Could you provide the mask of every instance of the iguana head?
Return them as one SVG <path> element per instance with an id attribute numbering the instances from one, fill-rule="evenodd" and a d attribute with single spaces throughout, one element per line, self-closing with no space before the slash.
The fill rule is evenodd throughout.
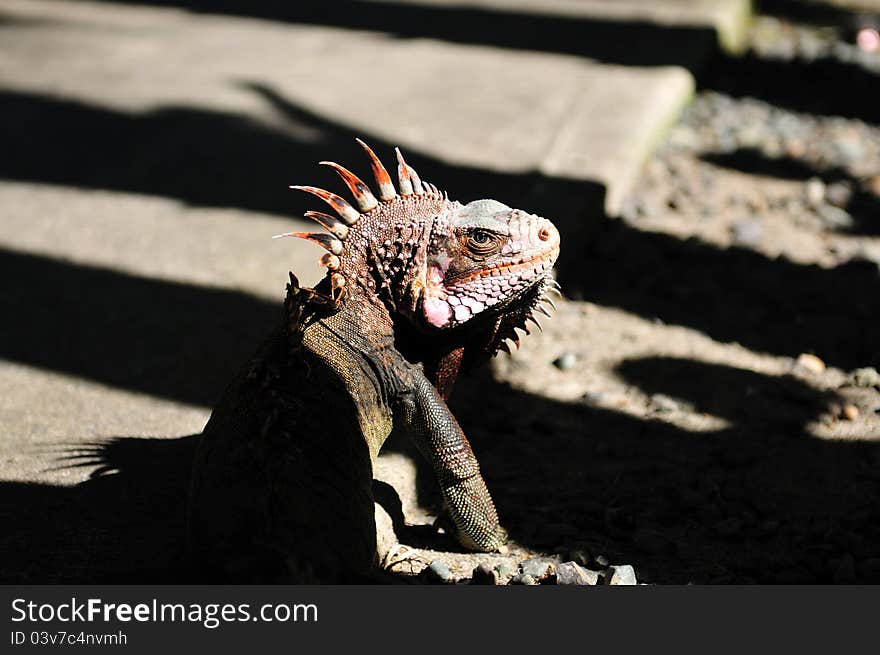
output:
<path id="1" fill-rule="evenodd" d="M 358 140 L 368 155 L 379 193 L 377 198 L 360 178 L 334 162 L 321 162 L 337 171 L 355 198 L 358 209 L 336 194 L 312 187 L 291 187 L 317 195 L 335 210 L 338 217 L 319 212 L 305 212 L 327 229 L 327 233 L 287 233 L 314 241 L 330 251 L 321 258 L 328 271 L 325 286 L 337 307 L 347 295 L 379 299 L 387 308 L 395 321 L 403 318 L 422 330 L 450 332 L 475 329 L 486 331 L 485 349 L 492 354 L 508 339 L 519 342 L 514 328 L 522 328 L 535 310 L 546 313 L 540 303 L 547 300 L 546 293 L 559 287 L 550 275 L 559 253 L 560 236 L 551 221 L 492 200 L 478 200 L 464 205 L 450 199 L 431 184 L 422 181 L 397 150 L 399 194 L 383 165 L 367 145 Z"/>
<path id="2" fill-rule="evenodd" d="M 424 288 L 421 301 L 422 318 L 431 328 L 452 329 L 486 315 L 495 315 L 535 290 L 541 292 L 559 253 L 559 233 L 547 219 L 512 208 L 494 200 L 478 200 L 463 206 L 453 202 L 435 219 L 427 253 Z"/>

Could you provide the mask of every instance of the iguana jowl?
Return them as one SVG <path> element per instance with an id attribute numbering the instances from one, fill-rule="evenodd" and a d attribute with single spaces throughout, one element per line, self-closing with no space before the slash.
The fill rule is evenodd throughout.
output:
<path id="1" fill-rule="evenodd" d="M 321 258 L 328 275 L 313 289 L 300 288 L 292 274 L 281 324 L 225 392 L 204 430 L 194 466 L 189 508 L 189 540 L 194 551 L 221 568 L 226 579 L 248 581 L 268 579 L 330 581 L 348 579 L 371 568 L 377 555 L 372 493 L 372 464 L 393 426 L 407 431 L 432 465 L 460 544 L 471 550 L 492 551 L 507 541 L 470 445 L 445 401 L 460 369 L 475 365 L 520 338 L 514 328 L 522 328 L 557 286 L 550 274 L 559 252 L 559 233 L 550 221 L 489 199 L 462 205 L 420 178 L 397 151 L 399 190 L 369 146 L 359 141 L 369 158 L 378 187 L 378 199 L 357 176 L 334 162 L 322 162 L 336 171 L 355 198 L 357 209 L 337 194 L 312 187 L 291 187 L 314 194 L 332 208 L 336 215 L 314 211 L 305 214 L 326 228 L 327 233 L 289 233 L 322 245 L 328 252 Z"/>

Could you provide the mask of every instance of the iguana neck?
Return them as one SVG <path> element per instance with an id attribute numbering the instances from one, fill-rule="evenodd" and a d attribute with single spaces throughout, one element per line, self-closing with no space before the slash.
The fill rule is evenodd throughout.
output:
<path id="1" fill-rule="evenodd" d="M 352 228 L 345 242 L 345 250 L 340 256 L 340 271 L 346 279 L 348 299 L 343 303 L 362 310 L 365 306 L 382 305 L 393 322 L 414 315 L 425 286 L 426 264 L 434 223 L 457 204 L 437 196 L 412 196 L 399 199 L 363 216 Z"/>

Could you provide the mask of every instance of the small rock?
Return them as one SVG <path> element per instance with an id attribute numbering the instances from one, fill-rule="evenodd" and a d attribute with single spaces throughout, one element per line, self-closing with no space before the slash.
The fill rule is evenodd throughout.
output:
<path id="1" fill-rule="evenodd" d="M 478 585 L 498 585 L 498 573 L 486 563 L 482 563 L 473 570 L 472 575 L 471 584 Z"/>
<path id="2" fill-rule="evenodd" d="M 841 415 L 845 420 L 852 421 L 856 420 L 859 416 L 859 411 L 857 407 L 853 404 L 849 403 L 842 408 Z"/>
<path id="3" fill-rule="evenodd" d="M 815 355 L 807 353 L 803 353 L 796 359 L 796 367 L 813 374 L 820 374 L 824 372 L 826 368 L 825 362 Z"/>
<path id="4" fill-rule="evenodd" d="M 865 150 L 861 142 L 854 137 L 838 139 L 835 143 L 839 155 L 845 164 L 850 164 L 855 162 L 863 157 Z"/>
<path id="5" fill-rule="evenodd" d="M 836 207 L 841 208 L 845 208 L 849 203 L 852 197 L 853 193 L 852 187 L 847 182 L 835 182 L 828 185 L 826 189 L 825 195 L 827 202 Z"/>
<path id="6" fill-rule="evenodd" d="M 853 371 L 848 378 L 849 383 L 857 387 L 863 388 L 880 387 L 880 375 L 874 367 L 864 367 Z"/>
<path id="7" fill-rule="evenodd" d="M 637 585 L 637 581 L 634 569 L 631 565 L 617 565 L 610 568 L 610 572 L 611 574 L 607 584 L 612 585 Z"/>
<path id="8" fill-rule="evenodd" d="M 826 193 L 826 184 L 820 179 L 815 177 L 810 179 L 805 183 L 804 192 L 805 198 L 808 205 L 815 208 L 822 204 L 824 202 Z"/>
<path id="9" fill-rule="evenodd" d="M 866 185 L 867 189 L 876 196 L 880 199 L 880 174 L 869 179 Z"/>
<path id="10" fill-rule="evenodd" d="M 653 394 L 651 400 L 657 410 L 664 413 L 678 411 L 680 407 L 679 403 L 674 399 L 664 394 Z"/>
<path id="11" fill-rule="evenodd" d="M 759 246 L 762 240 L 763 234 L 763 228 L 759 221 L 752 220 L 744 220 L 734 223 L 731 227 L 731 239 L 733 243 L 738 246 L 753 248 Z"/>
<path id="12" fill-rule="evenodd" d="M 608 567 L 609 563 L 609 559 L 604 555 L 600 554 L 595 557 L 594 561 L 597 566 L 604 569 Z"/>
<path id="13" fill-rule="evenodd" d="M 508 560 L 502 560 L 496 564 L 495 569 L 494 569 L 500 577 L 509 577 L 514 575 L 517 570 L 517 566 L 512 561 Z"/>
<path id="14" fill-rule="evenodd" d="M 831 229 L 848 229 L 854 226 L 854 220 L 850 214 L 841 208 L 828 204 L 822 204 L 817 207 L 816 212 L 824 224 Z"/>
<path id="15" fill-rule="evenodd" d="M 528 575 L 537 580 L 541 580 L 552 574 L 556 564 L 552 560 L 541 558 L 531 558 L 533 559 L 523 560 L 520 565 L 522 570 L 522 575 Z"/>
<path id="16" fill-rule="evenodd" d="M 525 574 L 518 574 L 510 580 L 509 584 L 514 585 L 536 585 L 537 583 L 535 579 L 531 575 Z"/>
<path id="17" fill-rule="evenodd" d="M 556 566 L 556 583 L 560 585 L 598 585 L 599 573 L 595 571 L 591 571 L 580 566 L 574 562 L 564 562 Z"/>
<path id="18" fill-rule="evenodd" d="M 448 566 L 442 560 L 433 560 L 424 571 L 424 574 L 428 580 L 436 582 L 447 583 L 452 581 L 452 574 Z"/>
<path id="19" fill-rule="evenodd" d="M 785 150 L 786 154 L 789 158 L 798 159 L 802 158 L 806 152 L 806 147 L 803 141 L 795 139 L 786 142 Z"/>
<path id="20" fill-rule="evenodd" d="M 575 354 L 571 352 L 566 352 L 553 361 L 553 365 L 560 370 L 565 371 L 574 368 L 577 362 L 577 358 Z"/>

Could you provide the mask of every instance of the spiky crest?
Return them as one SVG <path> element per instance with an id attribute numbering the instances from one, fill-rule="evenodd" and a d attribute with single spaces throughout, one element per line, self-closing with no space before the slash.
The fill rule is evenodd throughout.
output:
<path id="1" fill-rule="evenodd" d="M 407 164 L 399 148 L 395 148 L 398 165 L 398 193 L 385 167 L 369 146 L 361 140 L 356 139 L 367 155 L 378 190 L 378 199 L 364 182 L 352 172 L 337 163 L 329 161 L 320 162 L 336 171 L 353 196 L 358 209 L 338 195 L 316 187 L 293 185 L 289 188 L 307 192 L 321 199 L 335 211 L 338 216 L 318 211 L 308 211 L 303 214 L 320 224 L 328 232 L 293 232 L 277 235 L 273 238 L 293 236 L 308 240 L 328 250 L 321 258 L 320 263 L 327 268 L 327 279 L 329 283 L 329 295 L 324 296 L 324 306 L 337 310 L 352 281 L 347 279 L 344 271 L 340 269 L 347 242 L 351 241 L 351 231 L 363 217 L 386 206 L 413 196 L 420 196 L 448 201 L 448 195 L 429 182 L 423 181 L 412 167 Z M 480 349 L 484 355 L 493 355 L 500 349 L 510 352 L 508 340 L 519 346 L 520 337 L 517 328 L 528 333 L 527 320 L 540 326 L 533 314 L 537 311 L 550 316 L 540 303 L 547 303 L 555 307 L 547 292 L 558 292 L 558 284 L 551 278 L 545 278 L 519 306 L 508 310 L 496 318 L 493 326 L 486 335 L 488 339 Z M 391 242 L 376 243 L 376 254 L 387 259 L 379 264 L 379 277 L 383 275 L 382 269 L 388 270 L 387 258 L 405 256 L 388 250 Z M 311 299 L 317 298 L 317 292 L 309 290 Z"/>
<path id="2" fill-rule="evenodd" d="M 304 239 L 317 244 L 330 252 L 321 258 L 321 264 L 328 269 L 327 277 L 330 281 L 331 295 L 336 303 L 340 301 L 349 282 L 340 270 L 340 256 L 344 253 L 351 227 L 357 224 L 361 217 L 372 212 L 382 205 L 398 201 L 403 197 L 413 195 L 446 198 L 436 187 L 423 183 L 415 170 L 406 163 L 399 149 L 395 148 L 398 161 L 398 180 L 400 196 L 395 188 L 386 169 L 370 147 L 358 138 L 357 140 L 368 156 L 378 190 L 378 200 L 366 183 L 349 170 L 335 162 L 323 161 L 319 163 L 335 170 L 352 194 L 359 209 L 354 207 L 337 194 L 318 188 L 309 186 L 291 185 L 290 188 L 312 194 L 326 202 L 339 216 L 317 211 L 307 211 L 303 215 L 314 220 L 331 234 L 294 231 L 277 235 L 273 238 L 292 236 Z"/>

